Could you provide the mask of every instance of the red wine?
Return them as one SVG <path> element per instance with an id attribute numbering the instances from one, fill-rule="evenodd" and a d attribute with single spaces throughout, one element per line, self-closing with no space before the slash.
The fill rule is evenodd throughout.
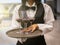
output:
<path id="1" fill-rule="evenodd" d="M 23 22 L 29 22 L 34 21 L 34 17 L 33 19 L 29 18 L 25 19 L 22 19 Z"/>

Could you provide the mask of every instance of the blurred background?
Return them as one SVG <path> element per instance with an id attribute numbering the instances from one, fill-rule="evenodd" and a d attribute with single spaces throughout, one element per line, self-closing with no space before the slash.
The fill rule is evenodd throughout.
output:
<path id="1" fill-rule="evenodd" d="M 9 26 L 11 25 L 12 16 L 12 13 L 16 5 L 17 5 L 21 4 L 21 0 L 0 0 L 0 45 L 15 45 L 16 41 L 16 39 L 12 39 L 12 38 L 6 36 L 6 32 L 8 28 L 9 30 Z M 51 6 L 52 9 L 54 14 L 57 18 L 58 19 L 60 19 L 60 0 L 41 0 L 41 3 L 46 3 Z M 60 45 L 59 43 L 58 45 Z M 4 43 L 3 44 L 3 42 L 4 42 Z M 50 45 L 51 45 L 51 44 L 50 43 Z M 57 45 L 57 44 L 56 43 L 56 45 Z"/>
<path id="2" fill-rule="evenodd" d="M 0 0 L 0 29 L 2 27 L 6 27 L 6 26 L 10 25 L 9 19 L 10 21 L 12 17 L 12 13 L 16 5 L 19 5 L 21 2 L 21 0 Z M 60 4 L 59 6 L 60 2 L 59 4 L 60 0 L 41 0 L 42 3 L 46 3 L 51 6 L 53 11 L 55 15 L 55 16 L 59 16 L 60 10 Z M 3 24 L 4 22 L 5 24 Z M 9 21 L 9 24 L 8 23 Z M 8 24 L 6 24 L 6 23 L 7 23 Z"/>
<path id="3" fill-rule="evenodd" d="M 0 29 L 2 27 L 6 27 L 6 26 L 10 25 L 9 19 L 10 21 L 12 17 L 12 13 L 16 5 L 20 4 L 21 2 L 21 0 L 0 0 L 0 27 L 1 25 Z M 60 5 L 60 0 L 41 0 L 42 3 L 46 3 L 51 6 L 53 11 L 56 17 L 57 16 L 59 16 L 60 11 L 60 7 L 59 3 Z M 8 24 L 4 24 L 3 24 L 5 20 L 5 23 L 6 23 Z M 9 22 L 9 24 L 7 23 Z M 57 14 L 58 15 L 56 15 L 56 14 Z M 8 21 L 7 21 L 7 20 L 8 20 Z"/>
<path id="4" fill-rule="evenodd" d="M 21 0 L 0 0 L 0 29 L 3 28 L 4 28 L 10 25 L 11 22 L 10 22 L 12 18 L 12 13 L 16 5 L 20 4 L 21 2 Z"/>

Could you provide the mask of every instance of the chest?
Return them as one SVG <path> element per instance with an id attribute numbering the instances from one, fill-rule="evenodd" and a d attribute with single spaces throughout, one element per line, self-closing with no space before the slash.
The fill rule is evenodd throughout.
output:
<path id="1" fill-rule="evenodd" d="M 26 13 L 27 17 L 32 18 L 34 18 L 37 10 L 34 11 L 30 9 L 31 10 L 27 10 Z"/>

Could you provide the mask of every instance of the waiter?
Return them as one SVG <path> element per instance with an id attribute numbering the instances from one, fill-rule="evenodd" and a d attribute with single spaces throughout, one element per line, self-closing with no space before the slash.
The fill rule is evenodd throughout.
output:
<path id="1" fill-rule="evenodd" d="M 19 42 L 18 40 L 17 45 L 46 45 L 46 40 L 45 42 L 44 34 L 48 33 L 48 32 L 52 31 L 53 25 L 54 20 L 55 22 L 54 16 L 52 10 L 50 6 L 44 3 L 45 4 L 40 3 L 40 0 L 22 0 L 22 4 L 17 6 L 16 7 L 13 13 L 12 23 L 12 27 L 17 28 L 21 27 L 20 28 L 22 27 L 21 24 L 16 21 L 16 20 L 20 18 L 19 15 L 20 17 L 20 11 L 23 10 L 26 12 L 27 17 L 31 18 L 35 18 L 35 19 L 32 24 L 33 25 L 29 25 L 28 27 L 28 31 L 27 28 L 25 28 L 27 29 L 23 31 L 27 31 L 34 32 L 36 28 L 37 29 L 38 28 L 41 32 L 42 30 L 42 32 L 41 36 L 36 37 L 32 38 L 28 38 L 27 40 L 23 41 L 21 40 L 23 39 L 19 39 Z"/>

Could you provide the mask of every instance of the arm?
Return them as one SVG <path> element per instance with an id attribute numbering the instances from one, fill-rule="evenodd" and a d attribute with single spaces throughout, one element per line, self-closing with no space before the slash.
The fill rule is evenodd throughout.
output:
<path id="1" fill-rule="evenodd" d="M 13 12 L 12 21 L 11 27 L 14 28 L 19 28 L 20 27 L 20 23 L 19 23 L 15 20 L 19 19 L 19 15 L 18 12 L 20 5 L 19 5 L 17 6 L 16 6 Z"/>
<path id="2" fill-rule="evenodd" d="M 55 21 L 53 13 L 51 8 L 49 7 L 51 6 L 45 5 L 44 9 L 45 7 L 45 17 L 44 15 L 45 24 L 38 24 L 39 29 L 42 30 L 42 34 L 44 34 L 51 31 L 52 29 L 53 31 L 53 22 Z"/>
<path id="3" fill-rule="evenodd" d="M 40 29 L 41 32 L 42 30 L 42 34 L 44 34 L 51 31 L 52 29 L 53 31 L 53 22 L 55 21 L 54 16 L 52 10 L 48 5 L 44 4 L 43 7 L 44 5 L 45 12 L 44 19 L 45 23 L 43 24 L 34 24 L 30 26 L 26 29 L 23 30 L 26 31 L 31 31 L 31 32 L 35 31 L 36 28 Z"/>

